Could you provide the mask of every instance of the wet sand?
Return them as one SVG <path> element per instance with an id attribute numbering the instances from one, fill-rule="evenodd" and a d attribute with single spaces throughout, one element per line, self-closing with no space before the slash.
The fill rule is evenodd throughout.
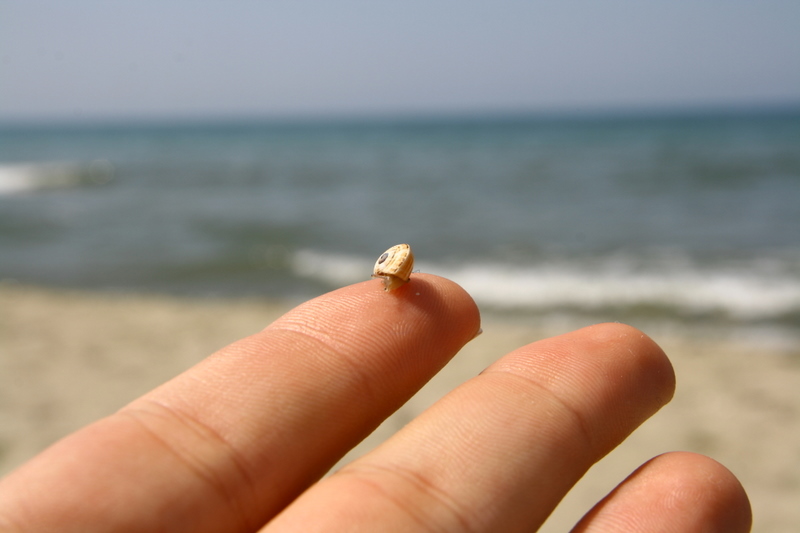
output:
<path id="1" fill-rule="evenodd" d="M 222 346 L 260 329 L 289 308 L 288 304 L 250 300 L 180 298 L 154 295 L 124 295 L 34 288 L 0 284 L 0 475 L 4 474 L 66 434 L 125 405 L 134 398 L 174 376 Z M 589 472 L 555 512 L 542 531 L 566 531 L 593 504 L 644 461 L 665 451 L 684 450 L 704 453 L 726 465 L 742 480 L 754 506 L 754 531 L 771 533 L 797 531 L 800 519 L 800 346 L 758 343 L 755 338 L 737 339 L 724 335 L 690 333 L 674 328 L 647 332 L 665 349 L 674 364 L 679 381 L 675 399 Z M 484 334 L 468 345 L 441 373 L 347 457 L 357 456 L 386 438 L 445 393 L 476 374 L 502 354 L 530 341 L 567 331 L 565 324 L 531 327 L 520 321 L 488 317 L 483 321 Z"/>

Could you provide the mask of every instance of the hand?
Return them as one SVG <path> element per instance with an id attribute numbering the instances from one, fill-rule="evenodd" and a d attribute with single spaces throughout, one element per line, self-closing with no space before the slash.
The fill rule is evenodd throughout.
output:
<path id="1" fill-rule="evenodd" d="M 377 449 L 314 485 L 333 464 L 419 389 L 479 330 L 479 312 L 470 297 L 452 281 L 417 273 L 409 284 L 387 294 L 376 280 L 345 287 L 299 306 L 259 333 L 231 345 L 109 417 L 62 440 L 0 482 L 0 531 L 26 532 L 53 531 L 209 531 L 328 532 L 344 531 L 497 532 L 534 531 L 584 472 L 672 397 L 675 376 L 665 354 L 647 337 L 631 327 L 615 324 L 596 326 L 522 347 L 497 361 L 477 377 L 460 386 Z M 576 531 L 749 531 L 750 511 L 747 496 L 734 476 L 718 463 L 699 455 L 679 453 L 660 456 L 645 464 L 583 518 Z"/>

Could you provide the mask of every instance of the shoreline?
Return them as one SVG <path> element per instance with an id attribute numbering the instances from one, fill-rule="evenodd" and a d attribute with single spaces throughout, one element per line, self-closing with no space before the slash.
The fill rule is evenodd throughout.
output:
<path id="1" fill-rule="evenodd" d="M 179 297 L 154 294 L 113 293 L 7 284 L 0 284 L 0 470 L 1 476 L 66 434 L 113 411 L 189 367 L 222 346 L 261 329 L 293 306 L 289 303 L 262 299 Z M 796 422 L 800 414 L 800 345 L 790 343 L 763 343 L 756 337 L 743 339 L 717 332 L 671 326 L 650 330 L 634 323 L 661 345 L 675 366 L 678 382 L 675 399 L 588 473 L 540 531 L 562 531 L 569 528 L 589 507 L 644 461 L 665 451 L 682 450 L 708 454 L 738 475 L 749 495 L 754 509 L 754 531 L 790 531 L 800 523 L 800 467 L 797 463 L 800 435 Z M 478 373 L 496 358 L 528 342 L 574 329 L 570 321 L 554 319 L 531 326 L 523 320 L 489 314 L 484 319 L 484 333 L 466 346 L 452 362 L 345 459 L 353 458 L 378 444 L 450 390 Z"/>

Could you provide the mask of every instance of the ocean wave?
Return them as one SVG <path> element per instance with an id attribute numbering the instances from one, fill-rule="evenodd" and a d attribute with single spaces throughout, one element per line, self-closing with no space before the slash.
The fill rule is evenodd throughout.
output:
<path id="1" fill-rule="evenodd" d="M 352 255 L 323 253 L 311 250 L 300 250 L 293 253 L 290 260 L 290 268 L 295 276 L 312 279 L 334 286 L 350 284 L 370 276 L 372 271 L 367 272 L 365 265 L 371 265 L 368 259 Z"/>
<path id="2" fill-rule="evenodd" d="M 33 192 L 45 189 L 62 188 L 68 188 L 87 185 L 98 185 L 107 183 L 112 179 L 114 172 L 113 166 L 107 161 L 98 160 L 90 163 L 79 163 L 59 162 L 0 164 L 0 195 L 7 195 Z"/>
<path id="3" fill-rule="evenodd" d="M 795 268 L 779 259 L 767 260 L 739 261 L 735 264 L 700 265 L 689 261 L 649 261 L 644 267 L 640 258 L 630 257 L 627 261 L 616 256 L 582 261 L 543 261 L 522 267 L 500 262 L 485 262 L 461 266 L 423 262 L 416 263 L 420 271 L 443 275 L 463 286 L 480 305 L 498 310 L 542 312 L 555 309 L 585 311 L 650 309 L 684 316 L 721 315 L 732 319 L 750 321 L 767 320 L 800 313 L 800 279 Z M 344 285 L 369 277 L 372 262 L 370 258 L 303 250 L 294 254 L 291 265 L 295 275 L 316 280 L 334 286 Z"/>

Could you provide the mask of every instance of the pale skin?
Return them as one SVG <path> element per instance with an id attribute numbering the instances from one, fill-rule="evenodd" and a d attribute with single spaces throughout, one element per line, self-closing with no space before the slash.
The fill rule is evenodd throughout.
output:
<path id="1" fill-rule="evenodd" d="M 0 532 L 184 531 L 189 532 L 531 532 L 537 529 L 573 484 L 597 461 L 672 398 L 675 382 L 672 366 L 660 348 L 639 330 L 619 324 L 598 325 L 527 345 L 503 357 L 441 400 L 377 449 L 317 483 L 333 464 L 443 367 L 481 328 L 476 304 L 460 287 L 440 277 L 414 273 L 411 282 L 387 294 L 378 279 L 346 287 L 300 305 L 262 331 L 233 344 L 122 409 L 59 442 L 0 481 Z M 652 459 L 624 481 L 575 525 L 578 532 L 749 532 L 751 517 L 747 496 L 734 475 L 712 459 L 691 453 L 669 453 Z"/>

